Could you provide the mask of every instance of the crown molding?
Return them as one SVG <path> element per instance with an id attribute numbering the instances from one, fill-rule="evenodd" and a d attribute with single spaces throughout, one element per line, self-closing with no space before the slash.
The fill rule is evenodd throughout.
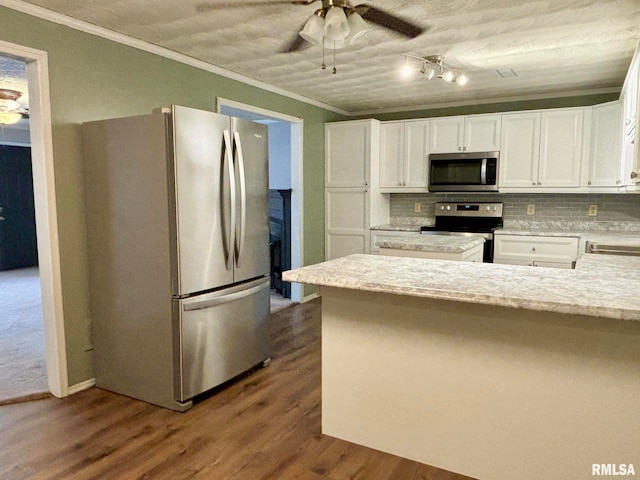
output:
<path id="1" fill-rule="evenodd" d="M 390 113 L 409 112 L 423 110 L 428 110 L 445 108 L 466 107 L 473 105 L 487 104 L 506 103 L 537 100 L 544 100 L 556 98 L 567 98 L 579 96 L 584 96 L 615 93 L 621 93 L 621 87 L 608 87 L 610 88 L 589 89 L 558 92 L 543 94 L 535 94 L 505 97 L 498 97 L 483 99 L 473 100 L 471 104 L 469 100 L 463 101 L 425 104 L 403 108 L 393 108 L 372 110 L 350 113 L 349 116 L 357 115 L 361 116 Z"/>
<path id="2" fill-rule="evenodd" d="M 0 5 L 29 15 L 74 29 L 147 52 L 212 73 L 279 95 L 346 116 L 350 116 L 355 114 L 327 104 L 288 91 L 225 69 L 220 67 L 156 45 L 101 27 L 20 0 L 0 0 Z"/>

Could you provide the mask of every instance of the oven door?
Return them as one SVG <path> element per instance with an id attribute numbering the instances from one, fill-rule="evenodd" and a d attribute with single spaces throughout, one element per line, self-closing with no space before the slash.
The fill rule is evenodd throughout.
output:
<path id="1" fill-rule="evenodd" d="M 438 192 L 498 191 L 498 162 L 499 152 L 480 152 L 476 153 L 434 154 L 429 155 L 429 191 Z"/>

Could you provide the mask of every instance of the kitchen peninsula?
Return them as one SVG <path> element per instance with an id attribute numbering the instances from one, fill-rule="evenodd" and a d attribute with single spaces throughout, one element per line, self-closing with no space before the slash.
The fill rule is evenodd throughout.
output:
<path id="1" fill-rule="evenodd" d="M 354 255 L 284 273 L 285 281 L 319 285 L 323 300 L 322 353 L 322 433 L 480 479 L 592 479 L 592 464 L 640 464 L 640 412 L 637 405 L 640 391 L 640 258 L 632 258 L 619 265 L 624 275 L 603 256 L 583 255 L 573 270 L 367 255 Z"/>

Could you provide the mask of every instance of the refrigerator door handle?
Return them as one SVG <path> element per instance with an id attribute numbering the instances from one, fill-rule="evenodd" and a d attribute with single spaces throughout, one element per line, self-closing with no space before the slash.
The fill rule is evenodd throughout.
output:
<path id="1" fill-rule="evenodd" d="M 230 224 L 228 234 L 228 242 L 224 249 L 226 270 L 231 270 L 233 266 L 233 259 L 234 255 L 232 251 L 235 244 L 236 206 L 235 176 L 233 159 L 232 154 L 233 149 L 230 135 L 230 131 L 225 129 L 223 132 L 223 162 L 226 162 L 229 176 L 230 206 Z M 224 219 L 224 201 L 221 201 L 221 218 Z M 223 198 L 224 192 L 224 185 L 221 185 L 221 199 Z"/>
<path id="2" fill-rule="evenodd" d="M 238 132 L 234 130 L 234 150 L 236 154 L 239 168 L 240 194 L 240 233 L 236 232 L 236 264 L 240 266 L 240 259 L 244 250 L 245 242 L 246 222 L 247 204 L 246 183 L 246 179 L 242 149 L 240 136 Z"/>
<path id="3" fill-rule="evenodd" d="M 246 285 L 243 290 L 230 293 L 224 293 L 214 292 L 208 295 L 204 299 L 190 303 L 184 303 L 183 308 L 184 311 L 190 311 L 204 309 L 227 303 L 251 296 L 261 290 L 268 288 L 269 278 L 259 280 Z"/>

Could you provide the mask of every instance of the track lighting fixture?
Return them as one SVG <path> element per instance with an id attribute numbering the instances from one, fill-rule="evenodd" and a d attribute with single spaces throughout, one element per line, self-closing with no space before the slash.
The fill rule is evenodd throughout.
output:
<path id="1" fill-rule="evenodd" d="M 422 57 L 407 53 L 401 53 L 405 60 L 402 70 L 403 77 L 407 78 L 417 71 L 423 74 L 430 80 L 436 76 L 444 81 L 452 83 L 456 83 L 461 86 L 467 83 L 468 79 L 464 73 L 458 70 L 449 67 L 443 64 L 442 56 L 438 55 L 434 55 Z M 416 69 L 409 64 L 414 60 L 420 61 L 420 68 Z"/>

